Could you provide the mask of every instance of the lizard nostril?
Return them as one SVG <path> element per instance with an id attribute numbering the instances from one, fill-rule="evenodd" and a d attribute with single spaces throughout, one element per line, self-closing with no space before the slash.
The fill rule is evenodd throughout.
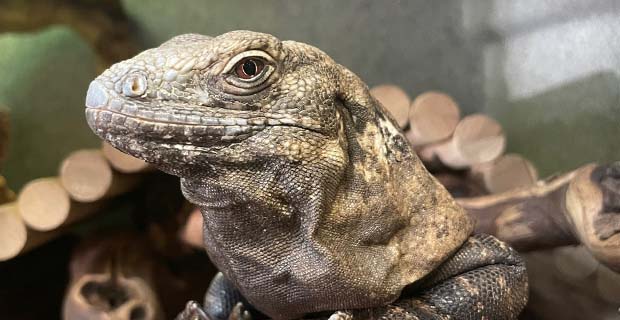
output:
<path id="1" fill-rule="evenodd" d="M 130 97 L 134 97 L 143 95 L 146 91 L 147 85 L 146 77 L 142 75 L 138 74 L 133 74 L 126 77 L 123 82 L 122 91 L 123 95 Z"/>

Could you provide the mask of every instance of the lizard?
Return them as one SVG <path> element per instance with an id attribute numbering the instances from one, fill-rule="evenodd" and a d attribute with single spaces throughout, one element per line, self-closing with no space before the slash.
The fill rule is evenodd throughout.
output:
<path id="1" fill-rule="evenodd" d="M 263 318 L 400 319 L 515 319 L 527 301 L 528 287 L 525 265 L 515 250 L 489 235 L 472 235 L 473 221 L 425 168 L 385 108 L 369 94 L 368 86 L 356 75 L 314 46 L 294 41 L 282 41 L 272 35 L 249 31 L 231 31 L 215 37 L 196 34 L 179 35 L 126 61 L 117 62 L 90 83 L 86 97 L 86 119 L 93 132 L 119 150 L 146 161 L 169 173 L 180 177 L 183 195 L 200 208 L 204 218 L 203 233 L 206 252 L 220 271 L 207 292 L 204 307 L 191 301 L 177 319 Z"/>

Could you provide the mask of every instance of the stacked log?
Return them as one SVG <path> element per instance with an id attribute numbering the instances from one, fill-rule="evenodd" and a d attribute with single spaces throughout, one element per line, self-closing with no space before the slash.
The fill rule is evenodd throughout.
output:
<path id="1" fill-rule="evenodd" d="M 20 217 L 15 203 L 0 205 L 0 262 L 16 256 L 26 245 L 27 237 L 26 227 Z"/>
<path id="2" fill-rule="evenodd" d="M 101 150 L 94 149 L 92 150 L 80 150 L 72 153 L 62 162 L 59 173 L 61 182 L 63 186 L 74 200 L 82 202 L 91 202 L 107 198 L 113 197 L 126 192 L 134 188 L 139 180 L 139 176 L 123 174 L 115 171 L 105 157 Z"/>
<path id="3" fill-rule="evenodd" d="M 505 154 L 492 161 L 472 166 L 470 170 L 470 177 L 483 186 L 490 193 L 499 193 L 512 190 L 513 189 L 532 186 L 537 182 L 539 178 L 537 170 L 533 164 L 529 160 L 518 154 Z"/>
<path id="4" fill-rule="evenodd" d="M 0 207 L 0 261 L 7 260 L 47 242 L 66 232 L 70 226 L 100 212 L 111 199 L 134 190 L 142 178 L 141 173 L 151 171 L 152 167 L 140 160 L 111 150 L 110 146 L 102 145 L 101 149 L 78 150 L 68 155 L 61 163 L 58 176 L 35 179 L 26 184 L 19 192 L 16 201 L 14 194 L 6 186 L 3 178 L 0 179 L 0 204 L 8 203 Z"/>
<path id="5" fill-rule="evenodd" d="M 38 231 L 49 231 L 80 220 L 100 209 L 102 203 L 98 202 L 84 203 L 72 200 L 69 193 L 63 187 L 58 178 L 54 177 L 47 177 L 34 180 L 26 184 L 19 194 L 17 202 L 20 212 L 22 218 L 28 227 Z"/>
<path id="6" fill-rule="evenodd" d="M 409 122 L 409 129 L 406 134 L 407 138 L 414 147 L 422 146 L 441 142 L 450 138 L 458 125 L 460 117 L 460 110 L 456 102 L 448 95 L 440 92 L 431 91 L 418 95 L 410 106 L 408 118 Z"/>
<path id="7" fill-rule="evenodd" d="M 506 146 L 506 138 L 502 126 L 491 117 L 481 114 L 472 114 L 461 118 L 461 111 L 456 101 L 447 94 L 439 91 L 431 91 L 420 93 L 410 104 L 408 95 L 400 87 L 390 84 L 373 87 L 370 92 L 392 115 L 419 156 L 429 170 L 439 179 L 449 184 L 449 189 L 456 195 L 480 195 L 480 189 L 485 193 L 496 193 L 534 185 L 538 179 L 537 171 L 533 164 L 522 156 L 517 154 L 504 154 Z"/>

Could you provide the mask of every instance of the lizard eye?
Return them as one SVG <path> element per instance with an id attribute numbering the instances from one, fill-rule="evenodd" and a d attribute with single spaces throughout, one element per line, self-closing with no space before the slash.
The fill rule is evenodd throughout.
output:
<path id="1" fill-rule="evenodd" d="M 222 89 L 228 93 L 239 95 L 249 95 L 260 91 L 266 87 L 275 80 L 274 74 L 276 74 L 277 63 L 269 54 L 261 50 L 249 50 L 240 53 L 230 59 L 224 67 L 222 71 L 225 87 Z"/>
<path id="2" fill-rule="evenodd" d="M 235 73 L 239 78 L 244 79 L 251 79 L 255 77 L 260 74 L 263 70 L 265 66 L 265 61 L 258 57 L 247 57 L 239 61 L 235 66 Z"/>

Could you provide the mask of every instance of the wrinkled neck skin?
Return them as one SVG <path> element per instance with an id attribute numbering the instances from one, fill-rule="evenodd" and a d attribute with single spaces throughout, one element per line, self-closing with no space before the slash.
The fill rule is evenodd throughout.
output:
<path id="1" fill-rule="evenodd" d="M 248 163 L 213 163 L 207 167 L 182 173 L 182 188 L 186 197 L 201 208 L 204 218 L 204 237 L 206 249 L 214 263 L 258 309 L 277 319 L 292 318 L 319 311 L 384 305 L 396 299 L 403 287 L 423 277 L 460 246 L 471 231 L 471 223 L 443 188 L 429 175 L 385 110 L 369 95 L 366 87 L 356 76 L 342 68 L 340 99 L 338 103 L 339 131 L 335 136 L 317 138 L 320 144 L 306 147 L 311 157 L 292 159 L 286 157 L 260 158 Z M 274 128 L 270 134 L 279 134 L 286 139 L 295 139 L 295 128 Z"/>

